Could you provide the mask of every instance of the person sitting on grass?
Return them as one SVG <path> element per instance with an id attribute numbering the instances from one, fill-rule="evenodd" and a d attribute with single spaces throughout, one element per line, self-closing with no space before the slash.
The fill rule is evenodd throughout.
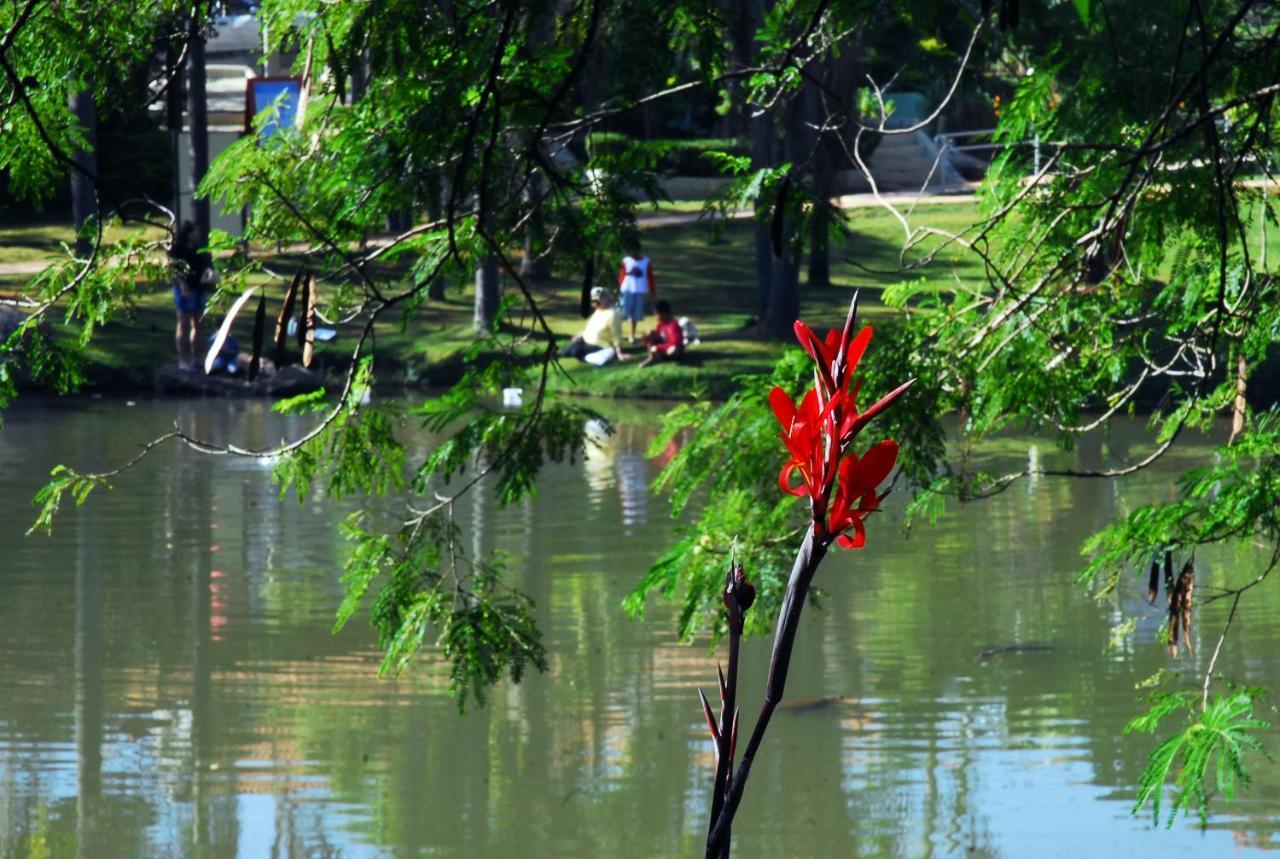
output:
<path id="1" fill-rule="evenodd" d="M 594 287 L 590 293 L 593 310 L 582 332 L 576 335 L 560 352 L 560 356 L 576 358 L 598 365 L 606 363 L 615 357 L 621 361 L 627 360 L 621 345 L 621 327 L 620 320 L 607 290 L 601 287 Z M 602 354 L 605 350 L 611 350 L 610 354 Z"/>
<path id="2" fill-rule="evenodd" d="M 673 318 L 669 303 L 663 299 L 654 304 L 658 320 L 657 328 L 645 336 L 645 342 L 649 355 L 640 366 L 649 366 L 659 361 L 678 359 L 684 351 L 683 331 L 678 321 Z"/>

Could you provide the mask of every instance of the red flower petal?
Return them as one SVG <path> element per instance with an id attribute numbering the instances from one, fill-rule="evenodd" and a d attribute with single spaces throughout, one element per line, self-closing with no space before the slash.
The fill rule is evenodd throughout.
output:
<path id="1" fill-rule="evenodd" d="M 790 486 L 789 479 L 792 472 L 797 468 L 798 464 L 794 459 L 784 465 L 778 476 L 778 484 L 780 489 L 784 492 L 794 496 L 801 497 L 809 494 L 809 489 L 805 482 L 802 483 L 794 488 Z"/>
<path id="2" fill-rule="evenodd" d="M 815 432 L 820 419 L 821 410 L 819 404 L 819 396 L 816 390 L 810 389 L 806 393 L 796 411 L 794 432 L 800 432 L 800 427 L 804 427 L 811 432 Z"/>
<path id="3" fill-rule="evenodd" d="M 796 413 L 796 407 L 792 399 L 782 387 L 775 387 L 770 391 L 768 399 L 775 416 L 781 425 L 784 433 L 790 434 Z"/>
<path id="4" fill-rule="evenodd" d="M 835 358 L 839 353 L 841 336 L 842 332 L 836 329 L 830 329 L 827 333 L 824 344 L 823 355 L 824 362 L 831 366 Z"/>
<path id="5" fill-rule="evenodd" d="M 858 492 L 850 491 L 849 497 L 855 497 L 873 490 L 888 477 L 895 464 L 899 449 L 897 444 L 892 440 L 886 440 L 870 448 L 863 456 L 857 476 Z"/>
<path id="6" fill-rule="evenodd" d="M 830 392 L 834 387 L 830 371 L 830 361 L 824 354 L 825 348 L 823 343 L 812 330 L 802 321 L 797 320 L 794 324 L 794 330 L 797 338 L 815 364 L 825 389 Z"/>
<path id="7" fill-rule="evenodd" d="M 864 326 L 850 343 L 846 355 L 846 378 L 852 375 L 866 350 L 874 330 L 872 326 Z"/>
<path id="8" fill-rule="evenodd" d="M 802 321 L 798 320 L 792 325 L 798 341 L 815 362 L 821 362 L 821 341 L 808 325 Z"/>
<path id="9" fill-rule="evenodd" d="M 854 535 L 842 534 L 837 538 L 837 544 L 841 547 L 847 549 L 856 549 L 861 548 L 865 545 L 866 539 L 865 527 L 860 519 L 855 519 L 852 524 L 854 531 Z"/>
<path id="10" fill-rule="evenodd" d="M 871 420 L 890 405 L 910 387 L 916 380 L 912 379 L 887 394 L 865 411 L 860 413 L 850 428 L 850 434 L 855 435 Z"/>

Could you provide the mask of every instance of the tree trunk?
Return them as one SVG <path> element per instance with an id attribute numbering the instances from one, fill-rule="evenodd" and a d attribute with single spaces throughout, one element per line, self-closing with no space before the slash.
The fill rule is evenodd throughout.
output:
<path id="1" fill-rule="evenodd" d="M 84 233 L 86 225 L 90 219 L 98 216 L 98 201 L 92 177 L 97 175 L 96 147 L 97 143 L 97 119 L 96 106 L 91 92 L 85 90 L 70 96 L 70 108 L 85 137 L 85 146 L 75 151 L 71 157 L 85 170 L 72 169 L 70 175 L 72 214 L 76 232 L 75 249 L 79 257 L 87 257 L 92 250 L 93 240 Z"/>
<path id="2" fill-rule="evenodd" d="M 792 245 L 795 228 L 794 219 L 788 215 L 783 218 L 781 253 L 772 258 L 772 275 L 765 317 L 765 327 L 772 336 L 782 339 L 789 338 L 792 334 L 794 322 L 799 318 L 799 280 L 800 260 Z M 786 109 L 784 122 L 785 128 L 781 161 L 799 163 L 803 148 L 801 112 L 798 104 L 794 102 Z"/>
<path id="3" fill-rule="evenodd" d="M 816 202 L 810 226 L 808 272 L 808 284 L 812 287 L 825 288 L 831 286 L 829 252 L 831 224 L 831 215 L 826 206 L 834 195 L 834 167 L 829 148 L 830 133 L 815 131 L 808 135 L 813 151 L 811 174 L 813 192 Z M 807 121 L 806 128 L 821 129 L 825 123 L 826 113 L 818 88 L 811 84 L 805 88 L 802 98 Z M 817 68 L 822 80 L 829 81 L 832 77 L 829 63 Z"/>
<path id="4" fill-rule="evenodd" d="M 543 255 L 546 250 L 546 224 L 540 206 L 544 195 L 540 175 L 535 171 L 531 176 L 524 192 L 525 204 L 533 210 L 524 230 L 523 254 L 519 272 L 522 277 L 537 280 L 546 280 L 551 273 Z"/>
<path id="5" fill-rule="evenodd" d="M 475 272 L 474 327 L 477 332 L 489 330 L 497 313 L 499 301 L 498 270 L 498 261 L 496 256 L 491 254 L 484 257 Z"/>
<path id="6" fill-rule="evenodd" d="M 211 226 L 209 201 L 196 196 L 199 185 L 208 171 L 209 164 L 205 44 L 203 4 L 199 4 L 197 14 L 190 22 L 190 42 L 188 62 L 188 108 L 190 133 L 191 174 L 189 186 L 193 219 L 197 227 L 199 245 L 207 244 Z"/>
<path id="7" fill-rule="evenodd" d="M 763 328 L 769 308 L 773 281 L 773 259 L 770 222 L 770 212 L 763 210 L 757 199 L 754 215 L 754 260 L 758 296 L 757 323 Z M 779 154 L 773 112 L 763 112 L 753 116 L 744 101 L 735 105 L 736 111 L 740 113 L 743 128 L 750 128 L 753 171 L 775 166 Z M 774 0 L 735 0 L 736 14 L 730 19 L 739 22 L 734 31 L 736 56 L 745 65 L 749 65 L 755 58 L 754 34 Z M 741 96 L 742 88 L 738 87 L 736 91 Z"/>
<path id="8" fill-rule="evenodd" d="M 351 104 L 357 102 L 366 92 L 368 78 L 366 68 L 367 61 L 365 53 L 362 49 L 357 54 L 351 69 Z"/>
<path id="9" fill-rule="evenodd" d="M 175 218 L 180 213 L 182 191 L 179 150 L 180 140 L 183 123 L 185 94 L 184 71 L 178 65 L 180 54 L 179 45 L 171 41 L 166 50 L 166 68 L 172 70 L 172 78 L 165 93 L 166 115 L 166 126 L 169 134 L 171 165 L 171 184 L 169 201 Z"/>
<path id="10" fill-rule="evenodd" d="M 826 288 L 831 286 L 830 273 L 830 246 L 831 214 L 824 204 L 829 202 L 833 194 L 832 188 L 833 184 L 829 161 L 820 152 L 815 154 L 813 177 L 814 195 L 818 202 L 815 209 L 810 226 L 810 242 L 808 268 L 808 283 L 811 287 Z"/>
<path id="11" fill-rule="evenodd" d="M 389 211 L 386 219 L 387 229 L 390 233 L 398 234 L 408 231 L 412 226 L 412 215 L 411 210 L 400 208 Z"/>
<path id="12" fill-rule="evenodd" d="M 755 207 L 754 251 L 756 280 L 758 292 L 758 320 L 763 325 L 769 307 L 772 281 L 773 254 L 771 241 L 769 212 L 762 210 L 761 202 L 757 200 Z M 773 166 L 774 131 L 770 115 L 765 113 L 752 118 L 752 168 L 758 170 Z"/>

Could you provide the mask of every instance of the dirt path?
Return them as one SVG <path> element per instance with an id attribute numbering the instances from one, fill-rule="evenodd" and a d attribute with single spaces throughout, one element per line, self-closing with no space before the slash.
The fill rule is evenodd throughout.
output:
<path id="1" fill-rule="evenodd" d="M 37 260 L 15 263 L 0 264 L 0 276 L 11 275 L 32 275 L 37 274 L 50 264 L 45 261 Z"/>
<path id="2" fill-rule="evenodd" d="M 875 208 L 882 205 L 882 201 L 901 211 L 915 206 L 948 204 L 955 205 L 972 205 L 976 197 L 971 193 L 943 194 L 885 193 L 878 199 L 871 193 L 843 195 L 836 200 L 841 209 Z M 637 214 L 637 222 L 642 227 L 662 227 L 696 223 L 703 218 L 701 212 L 676 212 L 678 213 Z M 734 219 L 748 219 L 752 217 L 752 210 L 737 210 L 728 217 Z"/>

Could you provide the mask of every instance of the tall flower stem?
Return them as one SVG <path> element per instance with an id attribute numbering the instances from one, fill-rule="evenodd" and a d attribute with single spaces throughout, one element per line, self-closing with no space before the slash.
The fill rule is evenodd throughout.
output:
<path id="1" fill-rule="evenodd" d="M 762 708 L 740 764 L 733 775 L 727 798 L 709 834 L 705 859 L 720 859 L 722 848 L 727 844 L 733 819 L 741 800 L 755 755 L 758 750 L 776 707 L 782 700 L 800 618 L 813 577 L 827 551 L 829 543 L 817 540 L 812 525 L 807 531 L 796 557 L 784 595 L 773 646 Z"/>
<path id="2" fill-rule="evenodd" d="M 814 383 L 797 404 L 783 387 L 773 387 L 768 398 L 790 457 L 777 476 L 779 488 L 790 495 L 808 496 L 811 522 L 798 551 L 784 593 L 770 661 L 763 704 L 740 765 L 733 771 L 738 717 L 732 706 L 736 688 L 737 646 L 742 627 L 741 610 L 734 597 L 739 568 L 735 563 L 726 582 L 725 604 L 729 611 L 731 638 L 731 684 L 721 676 L 721 717 L 718 725 L 705 698 L 701 693 L 704 714 L 717 749 L 717 770 L 705 859 L 728 859 L 732 825 L 756 755 L 777 706 L 782 701 L 800 619 L 812 579 L 832 542 L 848 550 L 864 547 L 867 535 L 863 520 L 886 498 L 876 488 L 888 478 L 897 459 L 898 445 L 889 438 L 858 454 L 851 449 L 857 433 L 905 392 L 912 382 L 901 385 L 861 412 L 855 403 L 861 385 L 852 378 L 872 336 L 870 325 L 854 334 L 858 296 L 855 292 L 843 328 L 828 331 L 821 339 L 804 322 L 795 322 L 796 337 L 814 362 Z M 800 484 L 792 485 L 791 476 L 798 475 Z"/>
<path id="3" fill-rule="evenodd" d="M 717 767 L 713 789 L 711 813 L 708 825 L 708 838 L 724 806 L 733 775 L 738 722 L 736 699 L 740 644 L 744 629 L 744 615 L 754 602 L 755 590 L 746 577 L 743 565 L 735 560 L 731 564 L 726 576 L 723 601 L 727 611 L 727 623 L 729 635 L 728 673 L 718 670 L 718 675 L 721 706 L 718 732 L 713 732 L 717 748 Z M 726 837 L 716 859 L 729 859 L 731 840 Z"/>
<path id="4" fill-rule="evenodd" d="M 713 789 L 711 813 L 708 828 L 709 837 L 723 809 L 733 774 L 733 734 L 734 730 L 738 655 L 741 633 L 731 627 L 727 673 L 723 675 L 721 715 L 717 751 L 717 767 Z M 730 847 L 727 839 L 722 848 L 716 855 L 714 859 L 729 859 Z"/>

